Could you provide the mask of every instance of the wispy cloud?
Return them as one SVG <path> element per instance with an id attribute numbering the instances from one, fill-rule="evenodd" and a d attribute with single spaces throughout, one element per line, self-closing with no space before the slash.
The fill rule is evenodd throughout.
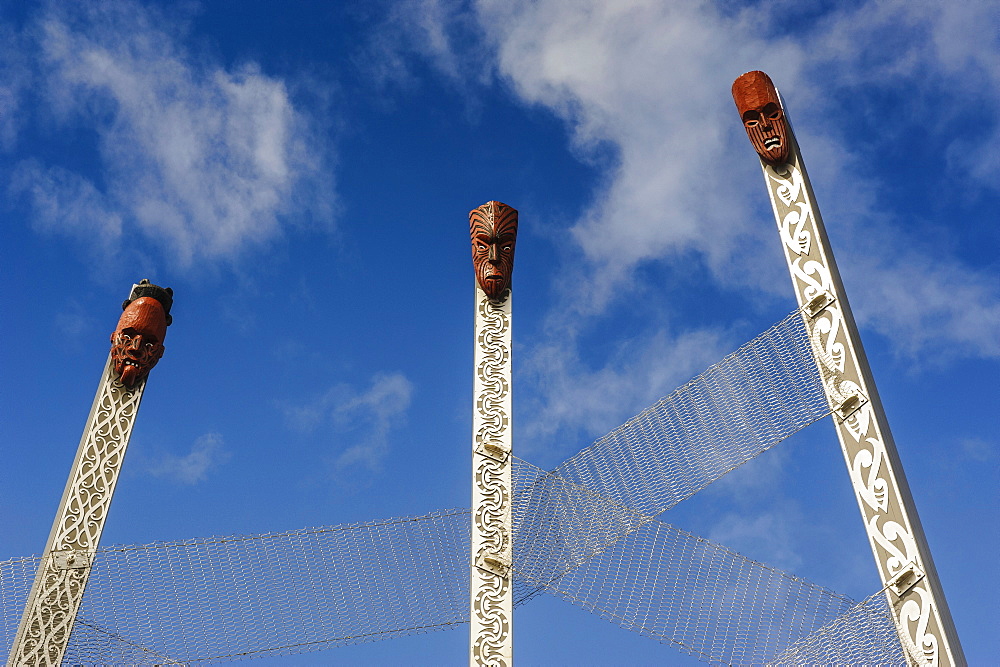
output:
<path id="1" fill-rule="evenodd" d="M 0 150 L 9 150 L 14 144 L 23 119 L 22 107 L 25 89 L 30 85 L 31 74 L 30 59 L 25 50 L 25 37 L 10 27 L 0 23 Z"/>
<path id="2" fill-rule="evenodd" d="M 962 455 L 968 459 L 983 463 L 987 463 L 999 459 L 1000 449 L 995 442 L 990 442 L 980 438 L 964 438 L 959 441 L 959 445 Z"/>
<path id="3" fill-rule="evenodd" d="M 389 4 L 378 28 L 370 32 L 364 45 L 355 56 L 356 63 L 373 83 L 381 87 L 391 84 L 408 87 L 417 82 L 412 54 L 416 53 L 430 60 L 437 71 L 455 80 L 471 75 L 478 64 L 471 63 L 457 53 L 457 33 L 474 26 L 475 17 L 469 14 L 460 3 L 450 0 L 399 0 Z"/>
<path id="4" fill-rule="evenodd" d="M 802 564 L 802 558 L 798 551 L 797 542 L 799 538 L 797 529 L 801 523 L 801 517 L 792 515 L 787 511 L 783 513 L 765 512 L 749 516 L 745 514 L 730 513 L 722 517 L 709 534 L 709 539 L 755 559 L 764 561 L 780 569 L 790 572 L 798 572 Z"/>
<path id="5" fill-rule="evenodd" d="M 335 475 L 343 476 L 353 472 L 377 472 L 389 451 L 389 437 L 391 430 L 402 424 L 410 404 L 413 384 L 400 373 L 375 374 L 367 390 L 359 390 L 345 384 L 337 385 L 309 401 L 283 407 L 286 419 L 293 428 L 310 433 L 323 429 L 331 431 L 336 451 L 333 461 Z"/>
<path id="6" fill-rule="evenodd" d="M 229 461 L 232 455 L 224 446 L 223 437 L 217 433 L 206 433 L 196 440 L 188 453 L 183 455 L 161 454 L 147 464 L 147 471 L 154 476 L 189 485 L 204 481 L 208 478 L 208 473 Z"/>
<path id="7" fill-rule="evenodd" d="M 531 458 L 543 453 L 544 445 L 559 441 L 557 453 L 564 455 L 571 454 L 671 391 L 729 352 L 721 334 L 704 329 L 674 336 L 662 330 L 647 337 L 638 337 L 621 344 L 600 368 L 590 367 L 582 363 L 578 342 L 569 335 L 551 337 L 529 350 L 518 379 L 533 389 L 520 414 L 525 415 L 524 436 L 524 456 Z"/>
<path id="8" fill-rule="evenodd" d="M 266 74 L 252 63 L 228 69 L 188 52 L 181 44 L 182 31 L 167 16 L 129 0 L 111 0 L 83 5 L 51 5 L 31 31 L 37 55 L 37 78 L 59 125 L 84 128 L 97 134 L 101 172 L 82 174 L 65 165 L 24 162 L 13 186 L 32 203 L 39 228 L 98 239 L 106 252 L 139 234 L 162 254 L 183 265 L 206 259 L 233 258 L 249 247 L 280 235 L 283 216 L 294 211 L 329 221 L 331 200 L 311 185 L 320 179 L 329 180 L 320 142 L 308 116 L 294 106 L 284 81 Z"/>
<path id="9" fill-rule="evenodd" d="M 1000 168 L 1000 55 L 995 28 L 1000 19 L 997 3 L 861 2 L 816 12 L 791 1 L 746 6 L 637 0 L 609 3 L 598 0 L 479 0 L 474 6 L 483 40 L 430 40 L 422 49 L 452 50 L 435 60 L 463 57 L 498 75 L 525 103 L 546 108 L 566 122 L 575 152 L 605 173 L 588 206 L 567 232 L 574 241 L 560 275 L 564 328 L 553 328 L 527 352 L 541 392 L 538 429 L 619 410 L 634 401 L 617 374 L 644 385 L 643 370 L 620 364 L 596 371 L 581 363 L 571 333 L 599 326 L 608 313 L 646 287 L 641 269 L 651 263 L 682 260 L 703 275 L 709 286 L 753 294 L 789 294 L 756 161 L 735 114 L 729 90 L 734 77 L 752 68 L 768 71 L 786 92 L 826 218 L 840 230 L 836 240 L 859 320 L 888 337 L 897 353 L 910 358 L 933 355 L 996 357 L 1000 351 L 994 332 L 1000 325 L 1000 291 L 993 268 L 940 247 L 929 248 L 909 221 L 899 219 L 885 202 L 889 183 L 866 168 L 874 152 L 893 147 L 893 132 L 919 132 L 940 147 L 953 169 L 943 178 L 962 185 L 945 194 L 958 203 L 969 188 L 1000 189 L 996 169 Z M 634 341 L 640 359 L 683 341 L 653 333 L 672 317 L 666 312 Z M 828 118 L 870 118 L 878 106 L 891 116 L 859 142 L 859 123 L 834 124 Z M 973 134 L 955 131 L 966 121 L 940 102 L 955 96 L 964 100 L 957 108 L 981 110 Z M 425 12 L 429 2 L 405 4 L 416 18 L 449 21 L 449 12 Z M 439 30 L 442 35 L 462 26 L 454 23 Z"/>
<path id="10" fill-rule="evenodd" d="M 548 108 L 566 122 L 581 157 L 612 154 L 604 184 L 570 231 L 591 279 L 572 283 L 576 302 L 599 314 L 639 282 L 635 271 L 646 262 L 699 255 L 716 285 L 787 294 L 752 154 L 735 116 L 728 89 L 735 76 L 749 69 L 763 69 L 794 94 L 791 104 L 814 176 L 833 186 L 820 190 L 851 194 L 819 201 L 829 219 L 848 232 L 840 248 L 870 292 L 854 298 L 860 319 L 889 336 L 904 355 L 946 349 L 952 354 L 996 357 L 1000 293 L 992 270 L 967 264 L 942 248 L 920 249 L 919 239 L 879 199 L 887 185 L 858 167 L 874 152 L 892 146 L 892 132 L 919 132 L 940 145 L 946 160 L 943 179 L 963 184 L 945 197 L 976 188 L 1000 189 L 1000 57 L 993 28 L 1000 20 L 997 3 L 867 2 L 815 13 L 789 2 L 731 10 L 710 3 L 509 1 L 481 0 L 475 5 L 480 25 L 494 49 L 496 71 L 525 102 Z M 858 141 L 859 124 L 829 123 L 828 118 L 871 116 L 876 99 L 887 108 L 878 133 L 869 130 L 870 141 Z M 974 131 L 955 132 L 968 121 L 942 101 L 958 95 L 981 113 Z M 461 41 L 430 42 L 440 49 L 462 49 Z M 899 97 L 899 104 L 885 105 L 887 95 Z M 969 326 L 974 312 L 980 327 Z M 415 14 L 426 5 L 412 3 Z"/>

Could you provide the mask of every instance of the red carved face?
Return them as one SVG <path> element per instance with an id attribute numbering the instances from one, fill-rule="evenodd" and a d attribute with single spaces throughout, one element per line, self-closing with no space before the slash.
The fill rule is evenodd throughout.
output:
<path id="1" fill-rule="evenodd" d="M 751 71 L 742 75 L 735 80 L 732 87 L 732 94 L 747 133 L 754 148 L 765 161 L 773 165 L 783 164 L 788 161 L 789 149 L 788 132 L 782 108 L 774 85 L 768 75 L 760 71 Z"/>
<path id="2" fill-rule="evenodd" d="M 497 301 L 503 299 L 511 284 L 518 220 L 518 211 L 500 202 L 491 201 L 470 212 L 470 233 L 472 245 L 472 257 L 478 283 L 490 300 Z"/>
<path id="3" fill-rule="evenodd" d="M 111 335 L 112 346 L 111 350 L 114 372 L 125 386 L 131 389 L 154 367 L 164 353 L 163 341 L 167 326 L 165 308 L 153 297 L 140 297 L 129 303 L 122 314 L 116 329 Z"/>

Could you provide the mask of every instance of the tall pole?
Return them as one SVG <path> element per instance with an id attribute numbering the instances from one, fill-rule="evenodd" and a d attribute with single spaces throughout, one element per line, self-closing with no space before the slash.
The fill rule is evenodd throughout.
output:
<path id="1" fill-rule="evenodd" d="M 472 518 L 470 587 L 471 607 L 470 665 L 510 666 L 512 662 L 512 620 L 513 594 L 511 572 L 512 561 L 511 468 L 511 278 L 519 212 L 505 204 L 491 201 L 470 212 L 470 231 L 476 280 L 474 377 Z"/>
<path id="2" fill-rule="evenodd" d="M 163 339 L 171 319 L 172 291 L 143 281 L 133 287 L 116 329 L 112 334 L 112 346 L 59 508 L 34 580 L 8 661 L 12 665 L 59 665 L 66 650 L 86 586 L 143 393 L 147 375 L 163 354 Z"/>
<path id="3" fill-rule="evenodd" d="M 943 666 L 967 664 L 944 596 L 862 344 L 861 340 L 795 138 L 774 85 L 766 74 L 755 70 L 738 77 L 733 85 L 733 96 L 753 146 L 757 150 L 794 288 L 812 344 L 812 350 L 834 418 L 837 433 L 875 560 L 904 651 L 910 664 Z"/>

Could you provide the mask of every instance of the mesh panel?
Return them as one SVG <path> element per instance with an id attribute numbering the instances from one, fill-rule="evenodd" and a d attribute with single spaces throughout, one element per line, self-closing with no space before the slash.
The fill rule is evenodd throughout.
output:
<path id="1" fill-rule="evenodd" d="M 451 510 L 414 518 L 268 534 L 99 549 L 87 590 L 65 658 L 69 664 L 156 663 L 214 661 L 321 650 L 335 646 L 449 628 L 468 620 L 469 510 Z M 11 645 L 20 616 L 9 612 L 23 607 L 39 559 L 33 558 L 0 563 L 4 611 L 5 645 Z"/>
<path id="2" fill-rule="evenodd" d="M 515 459 L 515 486 L 522 490 L 515 499 L 515 600 L 520 605 L 542 590 L 568 600 L 624 628 L 660 640 L 706 662 L 725 664 L 761 664 L 795 642 L 802 642 L 796 651 L 782 654 L 779 664 L 845 664 L 838 656 L 851 656 L 847 664 L 896 664 L 889 660 L 902 654 L 885 604 L 870 600 L 859 606 L 852 599 L 745 557 L 722 546 L 604 500 L 588 490 Z"/>
<path id="3" fill-rule="evenodd" d="M 724 359 L 571 458 L 549 474 L 515 457 L 515 551 L 519 553 L 524 578 L 515 584 L 515 602 L 522 602 L 541 590 L 529 584 L 550 582 L 669 508 L 830 412 L 799 309 Z"/>
<path id="4" fill-rule="evenodd" d="M 553 472 L 564 480 L 580 485 L 613 502 L 649 516 L 658 515 L 730 471 L 808 425 L 830 413 L 800 311 L 795 310 L 784 319 L 677 390 L 558 466 Z"/>
<path id="5" fill-rule="evenodd" d="M 829 412 L 798 310 L 713 367 L 549 473 L 514 457 L 515 600 L 520 604 L 542 590 L 564 597 L 618 624 L 712 662 L 757 662 L 798 641 L 778 662 L 841 662 L 841 654 L 866 662 L 893 662 L 864 656 L 900 656 L 888 611 L 871 601 L 852 607 L 853 601 L 655 520 L 655 516 Z M 296 653 L 447 628 L 468 621 L 469 510 L 451 510 L 414 518 L 270 534 L 100 549 L 65 660 L 75 664 L 200 662 Z M 10 646 L 38 563 L 37 557 L 0 562 L 0 601 L 3 605 L 4 643 Z M 843 638 L 868 652 L 851 653 Z"/>
<path id="6" fill-rule="evenodd" d="M 801 640 L 770 660 L 769 664 L 778 665 L 862 664 L 905 667 L 908 663 L 903 653 L 900 642 L 884 593 L 879 592 L 853 607 L 841 616 L 809 637 Z M 915 657 L 912 663 L 921 664 L 919 658 Z"/>

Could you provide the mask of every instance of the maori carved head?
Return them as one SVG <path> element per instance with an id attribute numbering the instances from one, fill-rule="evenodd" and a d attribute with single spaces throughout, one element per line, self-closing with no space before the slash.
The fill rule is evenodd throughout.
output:
<path id="1" fill-rule="evenodd" d="M 776 90 L 769 76 L 761 71 L 751 71 L 742 75 L 735 80 L 732 87 L 732 94 L 747 133 L 753 146 L 763 160 L 772 165 L 784 164 L 788 161 L 789 149 L 789 133 L 779 98 Z"/>
<path id="2" fill-rule="evenodd" d="M 495 201 L 491 201 L 469 212 L 473 262 L 479 286 L 491 301 L 502 301 L 511 285 L 518 221 L 518 211 L 508 205 Z"/>
<path id="3" fill-rule="evenodd" d="M 155 286 L 145 279 L 133 288 L 130 298 L 123 303 L 123 311 L 116 329 L 111 335 L 111 353 L 114 373 L 124 385 L 130 389 L 146 376 L 164 354 L 163 342 L 167 327 L 171 322 L 172 289 Z"/>

